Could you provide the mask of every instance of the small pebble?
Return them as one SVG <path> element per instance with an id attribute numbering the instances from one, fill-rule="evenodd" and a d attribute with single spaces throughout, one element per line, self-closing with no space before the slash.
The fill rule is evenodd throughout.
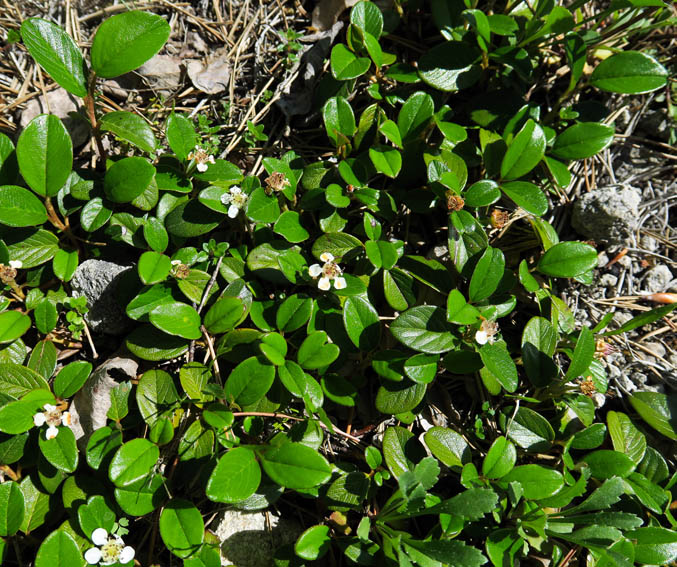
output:
<path id="1" fill-rule="evenodd" d="M 599 280 L 599 285 L 605 287 L 615 287 L 619 279 L 613 274 L 608 273 L 602 275 Z"/>

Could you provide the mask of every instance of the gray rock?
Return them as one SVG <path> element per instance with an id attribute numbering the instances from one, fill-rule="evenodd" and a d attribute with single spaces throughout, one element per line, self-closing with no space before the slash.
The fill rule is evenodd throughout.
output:
<path id="1" fill-rule="evenodd" d="M 628 242 L 635 229 L 639 215 L 638 207 L 641 200 L 641 192 L 635 188 L 605 187 L 587 193 L 574 203 L 572 225 L 579 233 L 598 242 L 606 242 L 610 244 L 624 244 Z"/>
<path id="2" fill-rule="evenodd" d="M 116 290 L 117 284 L 123 273 L 133 268 L 97 259 L 90 259 L 79 265 L 71 281 L 71 285 L 76 296 L 86 295 L 89 311 L 84 318 L 92 331 L 112 335 L 119 335 L 125 332 L 130 323 L 116 297 Z"/>
<path id="3" fill-rule="evenodd" d="M 218 94 L 225 91 L 228 87 L 230 78 L 230 65 L 227 58 L 227 50 L 225 48 L 212 53 L 205 61 L 189 60 L 187 64 L 187 73 L 194 86 L 201 91 L 211 95 Z"/>
<path id="4" fill-rule="evenodd" d="M 615 287 L 619 279 L 613 274 L 608 273 L 602 275 L 599 280 L 599 285 L 605 287 Z"/>
<path id="5" fill-rule="evenodd" d="M 214 532 L 221 542 L 221 562 L 222 566 L 233 565 L 240 567 L 268 567 L 272 564 L 272 560 L 275 550 L 279 547 L 294 542 L 302 532 L 303 528 L 293 520 L 278 517 L 268 512 L 244 512 L 236 510 L 226 510 L 217 517 Z"/>
<path id="6" fill-rule="evenodd" d="M 70 134 L 73 144 L 76 147 L 86 143 L 90 137 L 89 125 L 83 116 L 77 114 L 81 108 L 80 99 L 62 88 L 57 88 L 47 93 L 46 98 L 41 96 L 30 100 L 21 114 L 20 125 L 23 130 L 38 114 L 51 113 L 60 118 Z"/>
<path id="7" fill-rule="evenodd" d="M 178 89 L 181 79 L 181 58 L 169 55 L 156 55 L 143 65 L 136 72 L 143 76 L 152 88 L 165 95 L 169 95 Z"/>
<path id="8" fill-rule="evenodd" d="M 71 413 L 72 422 L 71 427 L 74 433 L 80 449 L 84 450 L 91 434 L 96 430 L 106 425 L 108 419 L 106 415 L 111 406 L 110 391 L 120 383 L 129 380 L 136 378 L 138 363 L 132 359 L 116 357 L 106 361 L 94 370 L 83 387 L 75 397 L 69 409 Z"/>
<path id="9" fill-rule="evenodd" d="M 643 284 L 643 291 L 653 293 L 666 292 L 673 278 L 672 272 L 668 266 L 661 264 L 650 269 L 644 277 Z"/>

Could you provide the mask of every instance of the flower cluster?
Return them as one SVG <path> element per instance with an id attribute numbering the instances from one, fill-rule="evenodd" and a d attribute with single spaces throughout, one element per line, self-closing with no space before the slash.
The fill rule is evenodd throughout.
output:
<path id="1" fill-rule="evenodd" d="M 270 191 L 274 191 L 278 192 L 283 191 L 287 187 L 292 185 L 284 173 L 278 172 L 274 172 L 267 178 L 265 180 L 267 187 Z"/>
<path id="2" fill-rule="evenodd" d="M 128 563 L 134 559 L 135 551 L 131 546 L 125 546 L 124 542 L 120 536 L 108 533 L 104 528 L 97 528 L 92 532 L 91 539 L 94 544 L 99 547 L 92 547 L 85 552 L 84 557 L 88 564 L 110 565 L 118 562 L 123 563 Z"/>
<path id="3" fill-rule="evenodd" d="M 248 195 L 243 192 L 239 186 L 231 186 L 228 193 L 221 196 L 221 202 L 225 205 L 229 205 L 228 214 L 229 218 L 236 218 L 240 210 L 245 208 L 249 199 Z"/>
<path id="4" fill-rule="evenodd" d="M 215 164 L 214 156 L 208 154 L 206 150 L 197 146 L 196 146 L 194 150 L 190 152 L 186 157 L 190 160 L 196 162 L 196 167 L 199 173 L 205 172 L 208 168 L 208 164 Z"/>
<path id="5" fill-rule="evenodd" d="M 62 411 L 59 407 L 51 404 L 45 404 L 43 407 L 45 411 L 37 413 L 33 416 L 33 421 L 36 427 L 40 427 L 47 424 L 46 439 L 54 439 L 58 434 L 58 426 L 63 425 L 68 427 L 71 423 L 71 416 L 69 411 Z"/>
<path id="6" fill-rule="evenodd" d="M 492 344 L 495 339 L 495 335 L 498 333 L 499 327 L 497 322 L 484 319 L 481 323 L 480 328 L 475 334 L 475 340 L 479 345 Z"/>
<path id="7" fill-rule="evenodd" d="M 335 289 L 343 289 L 347 286 L 342 270 L 334 261 L 334 257 L 330 252 L 325 252 L 319 256 L 325 265 L 314 264 L 309 267 L 309 275 L 314 278 L 321 276 L 318 282 L 318 288 L 325 291 L 330 289 L 332 281 Z"/>

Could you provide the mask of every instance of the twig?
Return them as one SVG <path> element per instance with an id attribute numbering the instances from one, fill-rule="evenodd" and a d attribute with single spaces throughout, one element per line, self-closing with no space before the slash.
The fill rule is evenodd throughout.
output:
<path id="1" fill-rule="evenodd" d="M 98 354 L 94 345 L 87 323 L 83 320 L 84 330 L 89 344 L 92 351 L 92 355 L 93 359 L 94 359 L 98 358 Z"/>
<path id="2" fill-rule="evenodd" d="M 197 309 L 198 314 L 200 314 L 209 296 L 210 291 L 213 286 L 218 275 L 220 266 L 223 260 L 223 256 L 220 256 L 217 261 L 210 279 L 207 285 L 204 290 L 200 303 Z"/>

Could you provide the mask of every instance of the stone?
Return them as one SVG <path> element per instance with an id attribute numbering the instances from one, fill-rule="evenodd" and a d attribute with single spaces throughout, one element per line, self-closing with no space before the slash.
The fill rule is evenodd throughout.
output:
<path id="1" fill-rule="evenodd" d="M 76 296 L 86 296 L 89 310 L 85 316 L 85 320 L 93 332 L 111 335 L 121 335 L 128 329 L 130 322 L 118 300 L 116 292 L 117 285 L 123 274 L 133 268 L 98 259 L 89 259 L 79 265 L 71 281 L 71 286 Z"/>
<path id="2" fill-rule="evenodd" d="M 90 128 L 84 117 L 84 113 L 79 98 L 62 88 L 57 88 L 47 93 L 46 100 L 41 96 L 30 100 L 21 114 L 20 125 L 23 130 L 38 114 L 51 113 L 60 118 L 70 134 L 74 147 L 81 146 L 90 139 Z"/>
<path id="3" fill-rule="evenodd" d="M 147 62 L 136 71 L 146 80 L 150 87 L 162 94 L 168 96 L 177 90 L 180 85 L 181 79 L 181 58 L 168 55 L 156 55 Z"/>
<path id="4" fill-rule="evenodd" d="M 602 275 L 599 280 L 599 285 L 605 287 L 615 287 L 618 281 L 618 279 L 615 275 L 607 273 Z"/>
<path id="5" fill-rule="evenodd" d="M 302 527 L 296 522 L 287 518 L 281 518 L 269 512 L 246 512 L 235 510 L 227 510 L 220 513 L 217 517 L 213 531 L 221 542 L 221 562 L 222 566 L 233 565 L 240 567 L 269 567 L 272 563 L 273 556 L 276 549 L 284 545 L 293 543 L 303 531 Z"/>
<path id="6" fill-rule="evenodd" d="M 96 430 L 106 425 L 108 420 L 107 413 L 111 406 L 110 391 L 120 383 L 137 378 L 138 362 L 128 358 L 115 357 L 106 361 L 94 370 L 83 387 L 77 394 L 69 408 L 72 420 L 71 428 L 75 435 L 80 450 L 84 451 L 90 436 Z"/>
<path id="7" fill-rule="evenodd" d="M 585 194 L 574 203 L 572 219 L 572 225 L 580 234 L 597 242 L 604 242 L 610 244 L 625 244 L 631 242 L 632 235 L 636 228 L 639 215 L 639 206 L 641 199 L 641 192 L 635 188 L 614 186 L 597 189 Z"/>
<path id="8" fill-rule="evenodd" d="M 230 77 L 230 66 L 227 59 L 227 51 L 224 47 L 210 55 L 205 61 L 193 60 L 189 60 L 187 64 L 187 73 L 194 86 L 201 91 L 207 94 L 213 95 L 223 92 L 228 88 Z"/>
<path id="9" fill-rule="evenodd" d="M 663 264 L 660 264 L 648 270 L 643 279 L 643 292 L 652 293 L 666 292 L 670 286 L 673 279 L 673 275 L 669 267 Z"/>

